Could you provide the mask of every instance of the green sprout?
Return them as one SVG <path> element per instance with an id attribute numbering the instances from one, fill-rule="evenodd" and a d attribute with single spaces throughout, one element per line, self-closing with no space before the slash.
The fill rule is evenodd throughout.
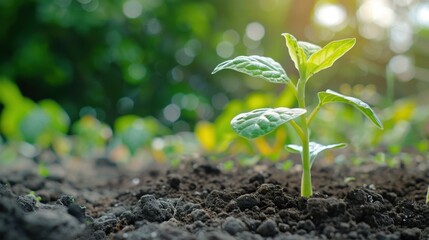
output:
<path id="1" fill-rule="evenodd" d="M 30 191 L 27 195 L 33 198 L 38 202 L 41 202 L 42 198 L 41 196 L 37 196 L 35 192 L 34 191 Z"/>
<path id="2" fill-rule="evenodd" d="M 38 167 L 38 172 L 39 176 L 46 178 L 50 176 L 50 172 L 45 163 L 43 162 L 39 162 Z"/>
<path id="3" fill-rule="evenodd" d="M 234 131 L 241 136 L 248 139 L 253 139 L 268 134 L 285 123 L 289 123 L 299 136 L 302 145 L 291 144 L 286 146 L 287 150 L 300 153 L 302 162 L 301 196 L 308 198 L 313 194 L 311 178 L 311 168 L 317 155 L 325 150 L 344 147 L 345 143 L 325 145 L 314 142 L 310 142 L 310 132 L 309 128 L 315 116 L 322 107 L 329 103 L 335 103 L 339 102 L 348 104 L 358 109 L 371 121 L 379 128 L 383 129 L 382 123 L 367 103 L 353 97 L 345 96 L 332 90 L 328 90 L 318 93 L 319 103 L 310 113 L 307 109 L 306 98 L 306 85 L 309 79 L 315 74 L 332 66 L 334 62 L 342 56 L 353 47 L 356 41 L 354 38 L 345 39 L 331 42 L 322 48 L 316 45 L 307 42 L 297 41 L 295 37 L 285 32 L 284 36 L 290 57 L 299 73 L 299 78 L 296 82 L 290 79 L 280 64 L 270 58 L 261 56 L 239 56 L 231 60 L 228 60 L 220 64 L 214 69 L 213 74 L 224 69 L 230 69 L 274 83 L 289 85 L 296 98 L 298 104 L 298 108 L 288 108 L 284 107 L 276 108 L 266 108 L 258 109 L 245 113 L 241 113 L 231 120 L 231 125 Z"/>
<path id="4" fill-rule="evenodd" d="M 429 185 L 428 187 L 426 197 L 426 204 L 429 205 Z"/>

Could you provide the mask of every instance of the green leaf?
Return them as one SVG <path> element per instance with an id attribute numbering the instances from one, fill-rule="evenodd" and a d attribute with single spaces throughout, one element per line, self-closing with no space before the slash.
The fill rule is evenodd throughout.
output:
<path id="1" fill-rule="evenodd" d="M 52 120 L 49 116 L 48 113 L 38 106 L 27 113 L 27 115 L 20 121 L 19 129 L 25 141 L 32 144 L 37 144 L 41 145 L 45 147 L 50 144 L 49 139 L 46 139 L 47 133 L 49 131 L 52 124 Z"/>
<path id="2" fill-rule="evenodd" d="M 231 120 L 231 125 L 234 131 L 239 134 L 239 135 L 248 139 L 253 139 L 267 134 L 275 129 L 279 126 L 306 113 L 306 109 L 296 108 L 292 109 L 281 107 L 279 108 L 263 108 L 254 110 L 250 112 L 240 114 Z"/>
<path id="3" fill-rule="evenodd" d="M 162 124 L 158 122 L 155 118 L 149 117 L 142 118 L 138 116 L 134 115 L 125 115 L 120 117 L 116 120 L 114 125 L 115 135 L 131 152 L 133 154 L 139 149 L 151 143 L 151 140 L 157 136 L 168 133 Z"/>
<path id="4" fill-rule="evenodd" d="M 311 76 L 316 73 L 324 69 L 331 67 L 336 60 L 337 60 L 353 47 L 356 41 L 353 37 L 349 39 L 345 39 L 331 42 L 324 47 L 318 51 L 311 55 L 307 62 L 307 76 Z"/>
<path id="5" fill-rule="evenodd" d="M 38 104 L 47 114 L 50 117 L 51 121 L 50 132 L 51 130 L 53 134 L 61 133 L 65 133 L 69 130 L 70 120 L 69 116 L 68 115 L 62 108 L 59 104 L 54 101 L 49 99 L 44 99 L 46 100 L 41 100 Z"/>
<path id="6" fill-rule="evenodd" d="M 20 141 L 23 140 L 23 134 L 21 130 L 21 123 L 33 109 L 38 106 L 31 100 L 26 98 L 22 98 L 18 104 L 14 105 L 5 104 L 5 106 L 0 117 L 0 124 L 1 132 L 5 135 L 7 139 L 12 140 L 16 140 Z"/>
<path id="7" fill-rule="evenodd" d="M 0 77 L 0 101 L 3 105 L 10 106 L 15 106 L 20 104 L 24 98 L 16 84 L 6 78 Z"/>
<path id="8" fill-rule="evenodd" d="M 325 104 L 329 103 L 340 102 L 349 104 L 353 106 L 359 110 L 370 120 L 375 124 L 378 128 L 383 129 L 383 127 L 382 123 L 379 119 L 375 113 L 368 104 L 364 102 L 359 99 L 343 95 L 334 91 L 328 89 L 326 92 L 320 92 L 318 93 L 319 101 L 322 106 Z"/>
<path id="9" fill-rule="evenodd" d="M 295 37 L 288 33 L 283 33 L 285 34 L 281 34 L 285 37 L 286 41 L 286 44 L 288 48 L 289 54 L 295 65 L 295 67 L 299 72 L 301 77 L 305 77 L 301 75 L 304 73 L 305 75 L 306 63 L 306 54 L 301 46 L 306 44 L 299 44 Z"/>
<path id="10" fill-rule="evenodd" d="M 310 43 L 302 41 L 298 41 L 298 46 L 302 48 L 303 49 L 307 59 L 313 54 L 323 48 L 320 47 L 320 46 Z"/>
<path id="11" fill-rule="evenodd" d="M 228 60 L 220 64 L 213 70 L 212 74 L 225 69 L 231 69 L 239 72 L 244 73 L 250 76 L 261 78 L 269 82 L 278 83 L 283 83 L 287 84 L 290 80 L 281 65 L 272 59 L 267 57 L 258 56 L 254 55 L 255 56 L 239 56 L 231 60 Z"/>
<path id="12" fill-rule="evenodd" d="M 309 143 L 310 161 L 310 165 L 311 167 L 316 158 L 318 154 L 324 151 L 329 149 L 340 148 L 347 146 L 347 144 L 345 143 L 334 144 L 328 145 L 323 145 L 315 142 L 311 142 Z M 302 146 L 297 145 L 293 144 L 288 144 L 290 145 L 286 145 L 286 149 L 291 152 L 298 153 L 302 153 Z"/>

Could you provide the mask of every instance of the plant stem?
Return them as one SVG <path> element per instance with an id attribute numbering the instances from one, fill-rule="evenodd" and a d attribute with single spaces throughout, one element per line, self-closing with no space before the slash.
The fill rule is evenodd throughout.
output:
<path id="1" fill-rule="evenodd" d="M 291 126 L 294 128 L 301 140 L 305 138 L 304 133 L 299 125 L 293 120 L 291 121 L 290 122 Z"/>
<path id="2" fill-rule="evenodd" d="M 311 197 L 313 195 L 312 184 L 311 173 L 311 169 L 309 149 L 309 142 L 307 137 L 307 140 L 302 142 L 302 156 L 301 154 L 302 162 L 302 170 L 301 191 L 301 196 L 307 198 Z"/>
<path id="3" fill-rule="evenodd" d="M 321 108 L 321 104 L 320 103 L 316 106 L 315 110 L 314 108 L 307 120 L 307 125 L 310 126 L 312 121 L 314 117 L 320 109 Z"/>
<path id="4" fill-rule="evenodd" d="M 302 149 L 301 157 L 302 163 L 302 169 L 301 192 L 301 196 L 307 198 L 311 197 L 313 193 L 312 191 L 311 172 L 311 168 L 309 148 L 309 134 L 307 121 L 306 114 L 301 116 L 301 125 L 302 135 L 301 133 Z M 305 85 L 306 79 L 300 79 L 298 82 L 298 102 L 300 108 L 306 109 L 305 98 Z"/>
<path id="5" fill-rule="evenodd" d="M 313 193 L 312 191 L 311 170 L 310 156 L 309 149 L 309 134 L 306 117 L 304 116 L 300 119 L 302 119 L 301 123 L 301 127 L 303 134 L 303 138 L 301 139 L 302 143 L 302 151 L 301 155 L 302 165 L 302 170 L 301 191 L 301 196 L 306 198 L 311 197 Z"/>
<path id="6" fill-rule="evenodd" d="M 290 88 L 297 99 L 298 99 L 297 87 L 295 85 L 292 81 L 289 83 L 288 83 L 290 86 Z"/>

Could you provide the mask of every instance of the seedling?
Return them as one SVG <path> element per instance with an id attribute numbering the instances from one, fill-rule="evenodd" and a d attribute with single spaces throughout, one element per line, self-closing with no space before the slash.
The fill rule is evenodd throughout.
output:
<path id="1" fill-rule="evenodd" d="M 39 162 L 38 167 L 38 172 L 39 176 L 46 178 L 50 176 L 50 172 L 45 163 L 43 162 Z"/>
<path id="2" fill-rule="evenodd" d="M 42 199 L 42 197 L 36 195 L 34 191 L 30 191 L 29 194 L 26 195 L 29 196 L 35 199 L 36 201 L 36 202 L 40 203 Z"/>
<path id="3" fill-rule="evenodd" d="M 224 62 L 220 64 L 214 69 L 213 74 L 224 69 L 231 69 L 251 76 L 260 78 L 269 82 L 289 85 L 296 98 L 298 104 L 298 108 L 288 108 L 284 107 L 276 108 L 268 108 L 256 109 L 250 112 L 240 114 L 232 119 L 231 124 L 233 130 L 241 136 L 248 139 L 253 139 L 268 134 L 285 123 L 289 123 L 297 133 L 301 141 L 301 145 L 290 144 L 286 145 L 286 149 L 293 152 L 297 152 L 301 153 L 302 167 L 301 196 L 309 198 L 313 194 L 311 178 L 311 168 L 317 155 L 325 150 L 344 147 L 345 143 L 325 145 L 314 142 L 310 142 L 310 133 L 309 128 L 315 116 L 322 107 L 327 104 L 339 102 L 348 104 L 358 109 L 371 121 L 379 128 L 383 128 L 382 124 L 370 106 L 362 101 L 353 97 L 346 96 L 331 90 L 318 93 L 319 103 L 310 113 L 307 109 L 306 98 L 306 84 L 313 75 L 332 66 L 334 62 L 342 56 L 353 47 L 356 41 L 354 38 L 345 39 L 331 42 L 322 48 L 316 45 L 307 42 L 297 41 L 295 37 L 285 32 L 284 36 L 290 57 L 299 73 L 299 78 L 296 82 L 290 79 L 280 64 L 270 58 L 261 56 L 240 56 Z"/>
<path id="4" fill-rule="evenodd" d="M 426 204 L 429 205 L 429 185 L 428 187 L 426 197 Z"/>

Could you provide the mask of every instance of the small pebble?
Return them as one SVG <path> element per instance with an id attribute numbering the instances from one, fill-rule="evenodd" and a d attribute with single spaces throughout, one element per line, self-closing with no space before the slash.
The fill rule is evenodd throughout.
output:
<path id="1" fill-rule="evenodd" d="M 261 225 L 257 228 L 256 232 L 262 236 L 265 237 L 272 237 L 278 234 L 279 231 L 276 224 L 273 220 L 269 219 L 261 223 Z"/>
<path id="2" fill-rule="evenodd" d="M 278 226 L 280 231 L 283 232 L 288 232 L 292 229 L 291 228 L 288 224 L 283 223 L 279 223 Z"/>
<path id="3" fill-rule="evenodd" d="M 225 221 L 222 225 L 222 229 L 231 234 L 232 235 L 236 235 L 236 234 L 244 231 L 248 229 L 247 228 L 243 222 L 239 219 L 232 217 L 227 217 Z"/>
<path id="4" fill-rule="evenodd" d="M 242 210 L 246 209 L 250 209 L 255 206 L 259 203 L 259 201 L 254 195 L 250 194 L 246 194 L 239 196 L 236 200 L 237 206 Z"/>
<path id="5" fill-rule="evenodd" d="M 400 237 L 401 235 L 401 240 L 416 240 L 420 239 L 421 231 L 420 229 L 416 228 L 408 228 L 401 232 Z"/>
<path id="6" fill-rule="evenodd" d="M 176 190 L 180 190 L 179 189 L 181 181 L 179 177 L 173 176 L 175 177 L 172 177 L 168 179 L 168 183 L 170 186 L 172 188 Z"/>
<path id="7" fill-rule="evenodd" d="M 306 231 L 307 232 L 311 232 L 309 231 L 315 230 L 315 226 L 311 220 L 306 220 L 304 221 L 299 221 L 297 225 L 298 230 L 299 229 L 302 229 Z"/>

